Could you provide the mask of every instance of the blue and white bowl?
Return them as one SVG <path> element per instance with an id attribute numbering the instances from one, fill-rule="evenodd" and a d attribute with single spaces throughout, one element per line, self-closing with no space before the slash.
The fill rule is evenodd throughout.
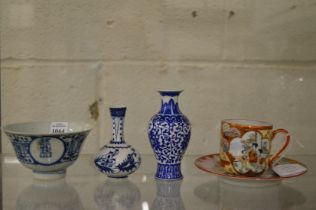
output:
<path id="1" fill-rule="evenodd" d="M 26 167 L 33 170 L 34 177 L 40 179 L 55 179 L 65 177 L 66 168 L 70 166 L 78 158 L 82 144 L 92 128 L 92 124 L 83 122 L 68 122 L 68 128 L 62 133 L 50 133 L 52 122 L 29 122 L 23 123 L 11 124 L 4 127 L 4 131 L 9 138 L 14 148 L 18 160 Z"/>

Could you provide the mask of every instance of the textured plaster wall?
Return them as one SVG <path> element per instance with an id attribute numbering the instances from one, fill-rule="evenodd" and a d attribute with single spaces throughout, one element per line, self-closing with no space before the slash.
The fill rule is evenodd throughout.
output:
<path id="1" fill-rule="evenodd" d="M 156 89 L 184 89 L 180 99 L 180 107 L 192 122 L 192 137 L 187 154 L 206 154 L 218 151 L 219 122 L 223 118 L 248 118 L 273 122 L 276 128 L 281 127 L 287 128 L 291 132 L 294 139 L 300 141 L 305 147 L 293 144 L 291 154 L 316 154 L 314 132 L 316 125 L 316 3 L 312 0 L 132 0 L 89 0 L 56 0 L 52 1 L 32 0 L 0 0 L 1 20 L 1 119 L 3 125 L 10 123 L 37 120 L 90 120 L 95 113 L 95 108 L 98 107 L 99 115 L 96 126 L 83 147 L 83 153 L 94 153 L 104 144 L 110 140 L 111 124 L 108 110 L 109 106 L 124 104 L 128 107 L 125 132 L 126 140 L 140 150 L 142 154 L 152 153 L 146 133 L 147 123 L 151 116 L 159 110 L 160 96 L 156 93 Z M 2 133 L 2 148 L 4 153 L 13 153 L 12 148 L 6 136 Z"/>

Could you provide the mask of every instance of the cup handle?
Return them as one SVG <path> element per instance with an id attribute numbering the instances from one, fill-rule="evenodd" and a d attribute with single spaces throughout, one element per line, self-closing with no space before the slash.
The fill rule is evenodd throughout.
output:
<path id="1" fill-rule="evenodd" d="M 283 153 L 288 146 L 289 146 L 291 138 L 289 132 L 287 130 L 283 129 L 279 129 L 272 131 L 272 136 L 271 140 L 272 138 L 272 142 L 278 133 L 283 133 L 285 136 L 285 142 L 280 150 L 273 156 L 269 159 L 269 165 L 271 166 L 274 161 L 279 157 L 281 153 Z M 285 155 L 284 153 L 283 156 Z"/>

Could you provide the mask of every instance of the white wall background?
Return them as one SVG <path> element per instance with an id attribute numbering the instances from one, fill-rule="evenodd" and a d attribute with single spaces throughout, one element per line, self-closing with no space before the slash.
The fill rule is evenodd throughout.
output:
<path id="1" fill-rule="evenodd" d="M 156 89 L 185 89 L 180 98 L 180 106 L 192 123 L 192 137 L 187 154 L 206 154 L 218 151 L 219 120 L 226 118 L 248 118 L 273 122 L 276 127 L 286 128 L 292 133 L 293 139 L 301 141 L 305 147 L 294 144 L 291 154 L 316 154 L 316 142 L 314 138 L 314 132 L 316 125 L 316 2 L 312 0 L 131 0 L 56 0 L 52 1 L 32 0 L 0 0 L 1 18 L 1 88 L 2 124 L 39 120 L 91 120 L 90 105 L 97 101 L 99 113 L 96 126 L 83 147 L 83 153 L 94 153 L 110 139 L 111 124 L 108 109 L 110 105 L 124 104 L 128 107 L 125 134 L 127 142 L 133 145 L 144 154 L 152 153 L 146 133 L 148 119 L 159 110 L 160 97 Z M 12 148 L 6 136 L 2 133 L 2 148 L 4 153 L 13 153 Z"/>

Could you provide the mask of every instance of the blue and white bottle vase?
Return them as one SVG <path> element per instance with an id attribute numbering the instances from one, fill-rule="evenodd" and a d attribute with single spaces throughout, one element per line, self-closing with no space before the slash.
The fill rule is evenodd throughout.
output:
<path id="1" fill-rule="evenodd" d="M 117 108 L 110 108 L 110 112 L 111 114 L 113 127 L 112 128 L 112 139 L 109 144 L 103 146 L 97 154 L 95 160 L 94 159 L 95 164 L 100 171 L 110 177 L 115 178 L 124 178 L 138 169 L 141 163 L 141 157 L 139 152 L 137 151 L 130 145 L 125 142 L 123 134 L 124 134 L 124 121 L 125 117 L 126 107 L 119 107 Z"/>

